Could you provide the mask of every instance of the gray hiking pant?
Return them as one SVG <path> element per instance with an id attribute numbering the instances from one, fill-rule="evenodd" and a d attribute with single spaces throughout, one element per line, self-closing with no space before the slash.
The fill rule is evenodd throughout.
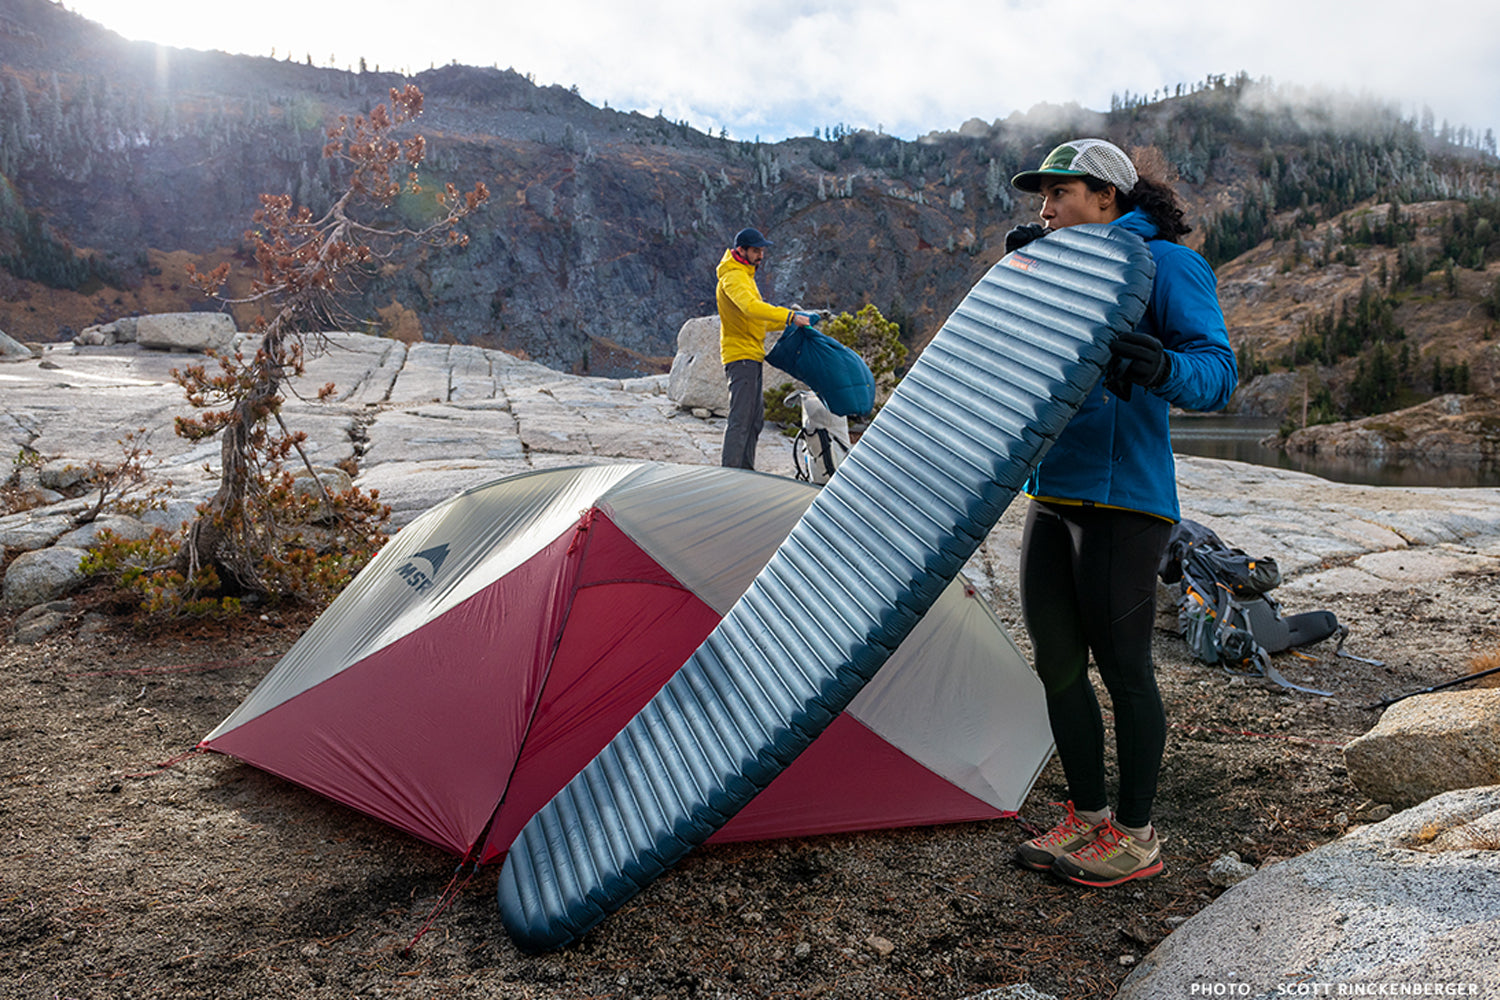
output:
<path id="1" fill-rule="evenodd" d="M 754 469 L 757 442 L 764 424 L 763 365 L 760 361 L 738 360 L 724 366 L 729 385 L 730 399 L 728 422 L 725 430 L 721 458 L 721 467 Z"/>

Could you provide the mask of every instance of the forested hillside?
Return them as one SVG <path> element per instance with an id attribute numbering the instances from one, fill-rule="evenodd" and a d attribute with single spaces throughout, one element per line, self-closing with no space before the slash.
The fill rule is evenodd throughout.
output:
<path id="1" fill-rule="evenodd" d="M 1147 95 L 1120 95 L 1106 112 L 1054 106 L 906 140 L 840 122 L 778 144 L 703 134 L 682 123 L 591 106 L 564 85 L 543 86 L 509 69 L 446 66 L 413 77 L 426 96 L 427 185 L 486 183 L 495 197 L 471 225 L 466 247 L 426 251 L 366 275 L 360 296 L 347 302 L 351 327 L 392 336 L 479 344 L 522 354 L 565 370 L 606 374 L 662 370 L 683 321 L 712 311 L 712 268 L 735 230 L 756 224 L 776 242 L 762 281 L 768 299 L 851 312 L 870 302 L 898 323 L 917 352 L 979 275 L 1001 255 L 1004 232 L 1033 216 L 1035 205 L 1009 188 L 1008 178 L 1072 135 L 1100 133 L 1127 147 L 1154 147 L 1173 172 L 1197 229 L 1190 238 L 1218 268 L 1244 374 L 1269 378 L 1245 395 L 1259 411 L 1278 412 L 1295 391 L 1332 416 L 1366 412 L 1429 396 L 1435 388 L 1493 389 L 1500 180 L 1494 135 L 1349 95 L 1308 93 L 1241 76 L 1212 78 Z M 85 326 L 138 312 L 217 308 L 184 280 L 185 268 L 246 259 L 242 237 L 261 192 L 288 193 L 317 212 L 341 181 L 322 153 L 324 126 L 340 114 L 366 111 L 405 78 L 372 70 L 321 69 L 303 61 L 169 50 L 128 42 L 46 0 L 0 0 L 0 328 L 20 339 L 61 340 Z M 395 215 L 419 222 L 433 205 L 406 198 Z"/>

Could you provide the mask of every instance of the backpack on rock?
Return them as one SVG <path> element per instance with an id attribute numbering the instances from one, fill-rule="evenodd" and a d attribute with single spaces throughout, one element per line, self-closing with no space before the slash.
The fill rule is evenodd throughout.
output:
<path id="1" fill-rule="evenodd" d="M 1158 575 L 1165 584 L 1181 583 L 1178 610 L 1179 629 L 1195 659 L 1242 675 L 1264 676 L 1285 687 L 1322 695 L 1329 694 L 1288 682 L 1271 663 L 1270 655 L 1337 636 L 1341 648 L 1348 631 L 1331 611 L 1313 611 L 1284 616 L 1278 603 L 1268 595 L 1282 581 L 1274 558 L 1255 558 L 1225 544 L 1210 528 L 1185 519 L 1174 526 Z"/>

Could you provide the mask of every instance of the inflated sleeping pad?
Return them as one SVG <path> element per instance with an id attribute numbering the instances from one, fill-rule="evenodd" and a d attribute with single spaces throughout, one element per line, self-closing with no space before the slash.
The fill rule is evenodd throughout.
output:
<path id="1" fill-rule="evenodd" d="M 723 825 L 796 758 L 868 682 L 982 541 L 1108 365 L 1112 337 L 1135 326 L 1145 310 L 1155 268 L 1143 240 L 1117 227 L 1085 225 L 1062 230 L 1004 257 L 967 294 L 755 581 L 690 659 L 605 749 L 528 822 L 511 847 L 499 879 L 498 899 L 504 925 L 521 949 L 536 951 L 568 944 L 603 919 Z"/>

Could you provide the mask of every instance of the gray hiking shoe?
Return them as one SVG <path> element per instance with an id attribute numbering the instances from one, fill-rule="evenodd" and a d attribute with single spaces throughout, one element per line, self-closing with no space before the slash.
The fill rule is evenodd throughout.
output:
<path id="1" fill-rule="evenodd" d="M 1092 887 L 1110 887 L 1132 880 L 1158 875 L 1165 869 L 1160 857 L 1160 837 L 1153 829 L 1150 841 L 1142 841 L 1122 832 L 1108 820 L 1098 826 L 1092 843 L 1056 858 L 1051 867 L 1055 874 L 1071 883 Z"/>
<path id="2" fill-rule="evenodd" d="M 1076 814 L 1073 803 L 1069 801 L 1065 803 L 1067 814 L 1060 823 L 1041 836 L 1024 842 L 1017 847 L 1015 854 L 1016 863 L 1031 870 L 1042 871 L 1050 870 L 1057 859 L 1073 851 L 1081 849 L 1094 841 L 1100 828 L 1108 824 L 1108 819 L 1092 825 Z"/>

